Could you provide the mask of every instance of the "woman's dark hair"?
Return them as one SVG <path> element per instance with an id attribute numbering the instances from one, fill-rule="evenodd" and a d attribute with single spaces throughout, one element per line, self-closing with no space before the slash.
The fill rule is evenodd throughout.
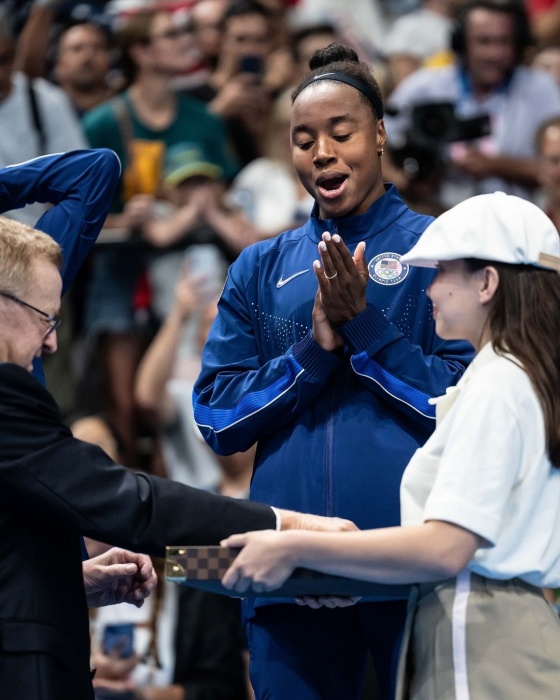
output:
<path id="1" fill-rule="evenodd" d="M 309 79 L 325 72 L 325 67 L 330 72 L 338 72 L 343 73 L 368 85 L 379 100 L 379 104 L 383 106 L 383 99 L 379 85 L 373 76 L 369 67 L 366 63 L 360 61 L 358 55 L 351 47 L 337 43 L 333 43 L 326 47 L 318 50 L 312 56 L 309 63 L 310 71 L 295 88 L 291 94 L 292 104 L 304 88 Z M 375 117 L 379 118 L 373 103 L 366 95 L 360 93 L 362 100 L 369 105 Z"/>
<path id="2" fill-rule="evenodd" d="M 117 32 L 116 37 L 121 55 L 121 67 L 127 86 L 130 86 L 136 78 L 138 70 L 138 66 L 132 57 L 131 50 L 134 46 L 141 45 L 145 46 L 150 43 L 151 30 L 154 19 L 158 13 L 165 12 L 165 10 L 154 8 L 143 8 L 126 19 L 122 26 Z"/>
<path id="3" fill-rule="evenodd" d="M 555 467 L 560 467 L 560 276 L 554 271 L 545 270 L 529 265 L 515 265 L 479 260 L 466 260 L 467 268 L 473 272 L 489 265 L 497 269 L 500 281 L 489 315 L 487 323 L 491 334 L 493 348 L 500 355 L 511 354 L 520 361 L 532 384 L 540 401 L 544 416 L 547 449 L 550 460 Z"/>

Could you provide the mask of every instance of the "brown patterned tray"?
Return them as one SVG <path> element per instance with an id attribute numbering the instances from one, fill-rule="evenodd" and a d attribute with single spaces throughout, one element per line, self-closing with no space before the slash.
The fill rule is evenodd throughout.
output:
<path id="1" fill-rule="evenodd" d="M 409 586 L 401 585 L 385 585 L 325 574 L 305 569 L 297 569 L 281 588 L 267 593 L 257 593 L 251 590 L 241 594 L 233 593 L 222 586 L 221 579 L 237 555 L 240 550 L 215 546 L 183 547 L 171 546 L 166 548 L 166 576 L 167 580 L 183 585 L 236 597 L 290 597 L 306 595 L 326 595 L 361 596 L 374 600 L 389 600 L 404 599 L 408 597 Z"/>

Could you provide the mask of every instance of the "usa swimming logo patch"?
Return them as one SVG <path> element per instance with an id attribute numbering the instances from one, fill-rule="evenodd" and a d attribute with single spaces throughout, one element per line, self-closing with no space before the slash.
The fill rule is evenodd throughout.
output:
<path id="1" fill-rule="evenodd" d="M 368 269 L 370 278 L 377 283 L 383 285 L 393 285 L 401 283 L 407 277 L 409 270 L 409 266 L 400 262 L 400 255 L 392 252 L 385 252 L 374 257 L 368 264 Z"/>

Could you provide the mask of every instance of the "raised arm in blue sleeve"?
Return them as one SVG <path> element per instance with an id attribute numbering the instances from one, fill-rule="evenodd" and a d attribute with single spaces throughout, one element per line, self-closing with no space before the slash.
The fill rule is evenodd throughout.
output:
<path id="1" fill-rule="evenodd" d="M 53 205 L 36 223 L 36 228 L 48 234 L 57 241 L 63 250 L 64 266 L 62 271 L 64 292 L 68 287 L 95 241 L 104 223 L 120 172 L 120 163 L 115 153 L 107 149 L 94 149 L 44 156 L 19 164 L 0 169 L 0 212 L 8 211 L 34 202 L 49 203 Z"/>

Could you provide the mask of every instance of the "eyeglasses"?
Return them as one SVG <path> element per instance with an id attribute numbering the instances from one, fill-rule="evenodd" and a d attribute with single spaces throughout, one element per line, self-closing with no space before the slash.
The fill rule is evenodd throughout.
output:
<path id="1" fill-rule="evenodd" d="M 45 334 L 45 338 L 57 329 L 60 325 L 62 319 L 57 315 L 53 314 L 49 314 L 33 306 L 13 295 L 5 292 L 0 292 L 0 295 L 13 301 L 21 306 L 29 308 L 39 314 L 44 318 L 40 319 L 49 325 L 48 329 Z"/>

